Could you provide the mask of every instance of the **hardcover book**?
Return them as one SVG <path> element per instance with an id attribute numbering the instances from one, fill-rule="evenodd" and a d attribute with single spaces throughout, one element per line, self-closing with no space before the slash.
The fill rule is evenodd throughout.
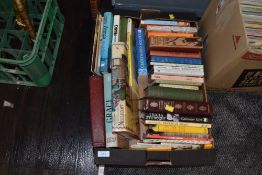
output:
<path id="1" fill-rule="evenodd" d="M 90 76 L 89 79 L 89 87 L 90 107 L 90 116 L 92 135 L 92 143 L 93 147 L 104 147 L 106 146 L 105 139 L 106 141 L 105 134 L 105 127 L 104 123 L 105 123 L 104 107 L 103 84 L 103 78 L 99 76 Z"/>
<path id="2" fill-rule="evenodd" d="M 188 100 L 202 102 L 204 101 L 203 91 L 202 90 L 196 91 L 197 90 L 179 89 L 171 88 L 154 86 L 150 86 L 145 89 L 145 97 L 168 99 L 184 100 Z"/>
<path id="3" fill-rule="evenodd" d="M 187 101 L 181 100 L 171 100 L 163 99 L 149 98 L 146 98 L 141 100 L 141 103 L 142 101 L 144 107 L 142 110 L 146 112 L 161 113 L 181 114 L 186 115 L 206 116 L 211 116 L 213 111 L 212 106 L 210 103 L 206 102 Z"/>

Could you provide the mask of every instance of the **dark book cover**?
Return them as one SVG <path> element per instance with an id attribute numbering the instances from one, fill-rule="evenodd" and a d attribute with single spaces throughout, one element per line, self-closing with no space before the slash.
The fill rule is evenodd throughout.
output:
<path id="1" fill-rule="evenodd" d="M 141 101 L 143 105 L 143 109 L 142 110 L 146 112 L 161 113 L 181 114 L 192 115 L 212 116 L 213 109 L 211 104 L 207 102 L 185 101 L 187 100 L 171 100 L 165 99 L 149 98 L 145 98 L 141 100 Z"/>
<path id="2" fill-rule="evenodd" d="M 90 112 L 91 125 L 92 135 L 91 133 L 92 139 L 92 143 L 93 147 L 105 147 L 105 124 L 104 105 L 104 100 L 103 93 L 104 95 L 103 86 L 103 78 L 99 76 L 90 76 L 89 79 L 89 84 Z"/>
<path id="3" fill-rule="evenodd" d="M 145 97 L 153 98 L 170 99 L 182 100 L 197 101 L 201 102 L 204 101 L 203 91 L 201 90 L 194 90 L 182 89 L 163 87 L 153 86 L 149 86 L 149 87 L 145 89 Z"/>

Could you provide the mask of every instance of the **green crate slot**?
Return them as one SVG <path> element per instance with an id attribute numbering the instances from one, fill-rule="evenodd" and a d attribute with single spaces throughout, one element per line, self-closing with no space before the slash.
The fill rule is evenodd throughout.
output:
<path id="1" fill-rule="evenodd" d="M 28 32 L 19 29 L 15 21 L 15 14 L 12 5 L 12 1 L 8 0 L 1 0 L 0 3 L 0 72 L 0 83 L 5 83 L 32 86 L 47 86 L 50 82 L 52 77 L 58 51 L 64 26 L 64 18 L 60 11 L 56 0 L 34 0 L 28 1 L 28 14 L 37 32 L 36 41 L 32 44 Z"/>

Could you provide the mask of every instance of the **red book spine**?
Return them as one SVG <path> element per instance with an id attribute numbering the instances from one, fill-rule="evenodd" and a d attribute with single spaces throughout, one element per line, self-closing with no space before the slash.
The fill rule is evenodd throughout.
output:
<path id="1" fill-rule="evenodd" d="M 92 143 L 93 147 L 105 147 L 105 124 L 104 105 L 104 98 L 103 93 L 104 95 L 103 86 L 103 81 L 102 77 L 98 76 L 90 76 L 89 79 L 89 87 L 90 107 L 90 113 L 91 125 L 91 129 Z"/>
<path id="2" fill-rule="evenodd" d="M 197 115 L 206 116 L 211 116 L 213 111 L 212 106 L 210 103 L 204 102 L 187 101 L 181 100 L 176 100 L 158 99 L 150 98 L 146 98 L 142 100 L 142 101 L 144 108 L 143 110 L 146 112 L 163 113 L 183 114 Z"/>
<path id="3" fill-rule="evenodd" d="M 173 140 L 184 140 L 199 141 L 208 141 L 212 142 L 215 140 L 212 138 L 201 138 L 187 137 L 171 136 L 163 136 L 154 134 L 150 134 L 146 136 L 148 137 L 146 138 L 151 139 L 158 139 Z"/>

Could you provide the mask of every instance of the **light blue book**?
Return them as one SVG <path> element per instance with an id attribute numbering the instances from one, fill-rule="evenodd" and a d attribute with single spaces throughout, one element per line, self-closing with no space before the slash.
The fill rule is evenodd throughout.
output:
<path id="1" fill-rule="evenodd" d="M 113 137 L 112 132 L 112 92 L 111 73 L 105 73 L 103 74 L 104 88 L 104 99 L 105 121 L 106 139 L 106 147 L 111 147 L 109 141 L 110 143 L 111 138 Z"/>
<path id="2" fill-rule="evenodd" d="M 137 75 L 140 76 L 148 76 L 147 66 L 145 42 L 145 34 L 144 29 L 140 28 L 136 28 L 135 30 L 136 44 L 136 63 Z"/>
<path id="3" fill-rule="evenodd" d="M 190 64 L 201 65 L 202 63 L 201 59 L 191 58 L 186 58 L 176 57 L 172 57 L 156 56 L 151 56 L 150 58 L 150 62 L 154 62 L 167 63 L 185 64 Z"/>
<path id="4" fill-rule="evenodd" d="M 103 72 L 108 72 L 109 68 L 109 66 L 111 58 L 111 45 L 112 37 L 113 19 L 113 14 L 110 12 L 105 12 L 104 15 L 103 27 L 103 31 L 102 36 L 103 34 L 102 41 L 101 55 L 100 68 L 100 72 L 105 73 Z"/>
<path id="5" fill-rule="evenodd" d="M 174 26 L 178 25 L 178 22 L 176 21 L 171 21 L 157 20 L 141 20 L 141 24 L 146 25 L 160 25 L 171 26 L 169 25 L 173 26 L 174 24 Z"/>

